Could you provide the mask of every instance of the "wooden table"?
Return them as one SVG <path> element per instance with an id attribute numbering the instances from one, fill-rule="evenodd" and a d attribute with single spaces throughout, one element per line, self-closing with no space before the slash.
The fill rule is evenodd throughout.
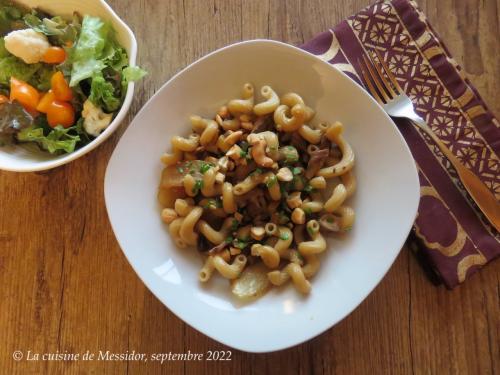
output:
<path id="1" fill-rule="evenodd" d="M 209 52 L 236 41 L 255 38 L 269 38 L 299 44 L 368 4 L 369 0 L 313 0 L 309 1 L 249 0 L 180 1 L 110 0 L 111 4 L 135 32 L 139 43 L 139 61 L 151 74 L 139 85 L 129 116 L 119 131 L 96 151 L 66 166 L 41 174 L 0 173 L 0 374 L 160 374 L 200 373 L 221 374 L 259 373 L 290 374 L 328 373 L 341 374 L 390 373 L 407 374 L 491 374 L 500 372 L 499 337 L 499 262 L 491 264 L 454 291 L 431 285 L 409 250 L 403 249 L 390 271 L 373 293 L 348 317 L 336 326 L 308 343 L 276 353 L 257 355 L 234 351 L 230 362 L 170 362 L 160 363 L 87 361 L 69 362 L 13 361 L 13 351 L 48 353 L 82 353 L 99 351 L 152 353 L 187 352 L 203 353 L 225 347 L 190 328 L 163 306 L 145 287 L 128 264 L 115 239 L 108 221 L 103 198 L 103 178 L 107 162 L 117 142 L 133 116 L 164 82 L 183 67 Z M 494 112 L 500 116 L 499 0 L 419 0 L 420 4 L 456 58 L 462 65 Z"/>

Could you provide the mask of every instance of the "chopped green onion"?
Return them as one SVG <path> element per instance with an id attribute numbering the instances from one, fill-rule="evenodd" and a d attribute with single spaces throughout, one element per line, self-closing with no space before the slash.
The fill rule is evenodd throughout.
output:
<path id="1" fill-rule="evenodd" d="M 307 215 L 311 215 L 312 213 L 312 209 L 310 208 L 305 208 L 304 211 Z"/>
<path id="2" fill-rule="evenodd" d="M 255 175 L 262 174 L 263 172 L 261 168 L 257 168 L 257 169 L 253 171 L 250 175 L 252 176 Z"/>
<path id="3" fill-rule="evenodd" d="M 244 240 L 240 239 L 238 239 L 233 242 L 233 244 L 234 246 L 242 250 L 247 246 L 248 246 L 248 242 Z"/>
<path id="4" fill-rule="evenodd" d="M 245 152 L 247 152 L 249 147 L 249 146 L 248 142 L 244 141 L 242 141 L 241 143 L 240 141 L 239 147 Z"/>
<path id="5" fill-rule="evenodd" d="M 231 231 L 233 232 L 237 230 L 239 225 L 239 222 L 235 219 L 233 219 L 231 227 Z"/>
<path id="6" fill-rule="evenodd" d="M 295 147 L 291 146 L 287 146 L 283 148 L 282 148 L 285 158 L 285 162 L 288 163 L 294 163 L 298 161 L 299 160 L 299 156 L 298 152 Z"/>
<path id="7" fill-rule="evenodd" d="M 315 233 L 315 231 L 309 226 L 307 226 L 307 230 L 310 235 L 313 236 Z"/>
<path id="8" fill-rule="evenodd" d="M 302 173 L 302 169 L 297 167 L 294 167 L 292 170 L 293 175 L 298 175 Z"/>
<path id="9" fill-rule="evenodd" d="M 220 202 L 220 200 L 216 198 L 217 199 L 208 199 L 206 204 L 203 207 L 206 209 L 214 209 L 222 207 L 222 202 Z"/>
<path id="10" fill-rule="evenodd" d="M 233 238 L 232 236 L 228 236 L 225 240 L 225 242 L 229 244 L 233 242 Z"/>
<path id="11" fill-rule="evenodd" d="M 198 194 L 198 193 L 203 187 L 203 180 L 197 180 L 192 190 L 193 194 Z"/>
<path id="12" fill-rule="evenodd" d="M 285 241 L 289 239 L 289 234 L 286 232 L 284 232 L 280 234 L 280 239 Z"/>
<path id="13" fill-rule="evenodd" d="M 314 189 L 311 185 L 307 184 L 306 185 L 303 189 L 304 192 L 309 193 L 313 191 Z"/>
<path id="14" fill-rule="evenodd" d="M 270 176 L 267 180 L 265 184 L 266 184 L 266 187 L 270 188 L 276 184 L 277 182 L 277 177 L 275 175 L 271 175 L 273 176 Z"/>
<path id="15" fill-rule="evenodd" d="M 212 166 L 210 163 L 206 163 L 205 162 L 201 163 L 199 171 L 203 174 L 207 172 Z"/>

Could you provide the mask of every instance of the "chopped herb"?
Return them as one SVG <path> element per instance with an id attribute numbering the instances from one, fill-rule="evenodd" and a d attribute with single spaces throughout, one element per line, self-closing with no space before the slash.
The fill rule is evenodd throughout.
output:
<path id="1" fill-rule="evenodd" d="M 261 168 L 258 168 L 250 174 L 252 176 L 260 174 L 264 173 L 263 172 Z"/>
<path id="2" fill-rule="evenodd" d="M 266 184 L 266 187 L 270 188 L 276 184 L 277 183 L 277 179 L 275 175 L 271 175 L 273 176 L 270 176 L 267 180 L 265 184 Z"/>
<path id="3" fill-rule="evenodd" d="M 249 147 L 249 146 L 248 142 L 244 141 L 242 141 L 241 143 L 240 141 L 239 147 L 245 152 L 247 152 Z"/>
<path id="4" fill-rule="evenodd" d="M 315 232 L 310 226 L 307 226 L 307 230 L 311 237 L 312 236 L 316 233 Z"/>
<path id="5" fill-rule="evenodd" d="M 287 146 L 282 149 L 285 157 L 285 163 L 294 163 L 298 161 L 299 159 L 298 151 L 292 146 Z"/>
<path id="6" fill-rule="evenodd" d="M 184 174 L 184 169 L 182 167 L 178 166 L 177 167 L 177 171 L 182 174 Z"/>
<path id="7" fill-rule="evenodd" d="M 231 231 L 233 232 L 237 230 L 239 225 L 239 222 L 235 219 L 233 219 L 231 227 Z"/>
<path id="8" fill-rule="evenodd" d="M 247 241 L 243 239 L 236 239 L 235 241 L 234 239 L 233 245 L 237 248 L 241 249 L 242 250 L 246 247 L 248 246 L 248 241 Z"/>
<path id="9" fill-rule="evenodd" d="M 193 194 L 198 194 L 198 193 L 203 187 L 203 180 L 197 180 L 192 190 Z"/>
<path id="10" fill-rule="evenodd" d="M 247 158 L 248 155 L 247 152 L 243 151 L 245 150 L 240 150 L 240 154 L 239 152 L 241 158 Z"/>
<path id="11" fill-rule="evenodd" d="M 222 207 L 222 203 L 217 199 L 209 199 L 208 198 L 207 203 L 206 202 L 203 206 L 203 208 L 208 209 L 214 209 Z"/>
<path id="12" fill-rule="evenodd" d="M 233 242 L 233 238 L 232 236 L 228 236 L 225 240 L 225 242 L 229 244 Z"/>
<path id="13" fill-rule="evenodd" d="M 280 234 L 280 239 L 284 241 L 288 240 L 289 238 L 289 233 L 285 232 L 284 232 Z"/>
<path id="14" fill-rule="evenodd" d="M 293 175 L 298 175 L 302 173 L 302 169 L 297 167 L 294 167 L 292 170 Z"/>
<path id="15" fill-rule="evenodd" d="M 310 184 L 306 184 L 306 185 L 303 189 L 304 192 L 309 193 L 313 191 L 314 191 L 314 189 Z"/>
<path id="16" fill-rule="evenodd" d="M 311 215 L 312 213 L 312 209 L 310 208 L 305 208 L 304 211 L 307 215 Z"/>
<path id="17" fill-rule="evenodd" d="M 201 163 L 199 170 L 202 174 L 206 173 L 213 165 L 210 163 L 202 162 L 204 163 Z"/>

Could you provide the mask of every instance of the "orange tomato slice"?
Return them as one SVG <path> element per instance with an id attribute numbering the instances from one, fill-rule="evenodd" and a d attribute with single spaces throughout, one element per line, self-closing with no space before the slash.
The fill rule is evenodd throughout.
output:
<path id="1" fill-rule="evenodd" d="M 64 49 L 60 47 L 57 47 L 53 46 L 48 49 L 42 58 L 42 61 L 49 64 L 59 64 L 63 63 L 66 59 L 66 53 Z"/>
<path id="2" fill-rule="evenodd" d="M 39 92 L 33 87 L 27 83 L 17 79 L 11 76 L 10 83 L 10 101 L 18 101 L 27 111 L 35 112 L 37 106 L 39 102 L 40 96 Z"/>
<path id="3" fill-rule="evenodd" d="M 73 94 L 71 89 L 66 81 L 62 72 L 58 71 L 51 78 L 51 87 L 56 99 L 60 101 L 69 101 L 73 98 Z"/>
<path id="4" fill-rule="evenodd" d="M 42 98 L 41 98 L 37 107 L 36 106 L 36 110 L 42 113 L 47 113 L 47 112 L 51 105 L 56 99 L 54 94 L 51 89 L 48 92 L 44 94 Z"/>
<path id="5" fill-rule="evenodd" d="M 63 126 L 65 128 L 72 126 L 75 122 L 75 112 L 73 107 L 69 103 L 57 100 L 54 100 L 50 105 L 46 113 L 47 117 L 48 124 L 53 128 L 59 125 Z"/>

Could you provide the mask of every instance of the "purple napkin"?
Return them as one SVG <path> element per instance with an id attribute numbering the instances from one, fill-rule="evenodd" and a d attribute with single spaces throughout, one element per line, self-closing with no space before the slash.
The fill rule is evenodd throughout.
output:
<path id="1" fill-rule="evenodd" d="M 413 102 L 417 112 L 424 118 L 435 133 L 468 168 L 478 175 L 495 196 L 500 200 L 500 175 L 499 171 L 500 125 L 438 37 L 414 1 L 404 0 L 379 1 L 304 44 L 302 48 L 329 62 L 356 81 L 360 82 L 358 61 L 366 50 L 375 50 L 379 51 L 404 90 Z M 410 239 L 410 244 L 440 278 L 449 289 L 454 287 L 491 260 L 500 255 L 500 235 L 489 223 L 462 186 L 456 172 L 428 135 L 413 126 L 398 120 L 397 125 L 407 142 L 418 165 L 421 189 L 421 198 L 417 217 Z"/>

